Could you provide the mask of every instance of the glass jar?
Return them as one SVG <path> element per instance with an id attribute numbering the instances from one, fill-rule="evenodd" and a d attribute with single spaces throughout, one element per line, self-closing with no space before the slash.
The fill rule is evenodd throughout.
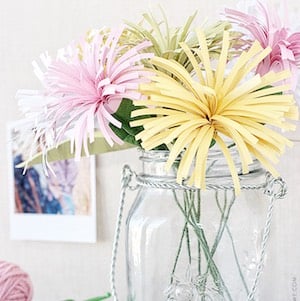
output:
<path id="1" fill-rule="evenodd" d="M 165 171 L 165 164 L 169 154 L 167 151 L 155 151 L 143 152 L 140 158 L 144 170 L 137 178 L 139 189 L 136 199 L 129 213 L 126 225 L 127 274 L 128 286 L 128 301 L 185 301 L 228 300 L 235 301 L 258 300 L 258 280 L 263 268 L 266 244 L 270 223 L 272 206 L 267 200 L 271 197 L 265 191 L 270 179 L 257 161 L 252 164 L 248 174 L 240 176 L 242 189 L 239 195 L 235 194 L 228 166 L 220 151 L 209 152 L 206 176 L 206 191 L 176 184 L 176 162 L 170 171 Z M 237 170 L 241 170 L 237 151 L 232 147 L 231 153 L 236 163 Z"/>

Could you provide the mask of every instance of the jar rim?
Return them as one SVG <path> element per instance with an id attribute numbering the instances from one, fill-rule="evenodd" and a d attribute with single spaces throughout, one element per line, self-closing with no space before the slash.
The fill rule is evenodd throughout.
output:
<path id="1" fill-rule="evenodd" d="M 231 177 L 231 173 L 226 159 L 223 153 L 220 149 L 216 148 L 211 148 L 208 153 L 207 159 L 206 176 L 207 179 L 212 178 Z M 247 166 L 249 170 L 246 174 L 243 171 L 242 164 L 240 158 L 239 153 L 235 145 L 229 148 L 229 150 L 232 158 L 234 162 L 237 173 L 240 176 L 248 176 L 249 174 L 258 173 L 264 171 L 262 167 L 260 162 L 255 158 L 253 158 L 253 162 Z M 169 156 L 170 150 L 147 150 L 140 149 L 141 153 L 140 157 L 139 157 L 142 162 L 146 164 L 151 162 L 162 163 L 167 162 Z M 184 153 L 183 151 L 181 154 L 179 154 L 175 161 L 178 165 Z"/>

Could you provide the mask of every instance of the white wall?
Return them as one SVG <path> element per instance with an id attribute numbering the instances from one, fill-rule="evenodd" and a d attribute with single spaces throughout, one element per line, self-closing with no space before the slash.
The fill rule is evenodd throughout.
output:
<path id="1" fill-rule="evenodd" d="M 35 301 L 55 301 L 70 297 L 80 300 L 109 291 L 109 275 L 110 255 L 118 202 L 120 171 L 125 162 L 131 164 L 137 170 L 139 165 L 135 150 L 124 151 L 117 156 L 110 154 L 97 156 L 97 172 L 98 240 L 97 244 L 57 243 L 10 241 L 9 236 L 9 194 L 8 171 L 6 155 L 6 123 L 20 117 L 14 95 L 18 88 L 39 88 L 39 83 L 32 71 L 31 62 L 38 58 L 39 54 L 47 50 L 51 53 L 76 38 L 90 28 L 117 25 L 125 18 L 136 22 L 140 14 L 156 3 L 145 0 L 53 0 L 49 1 L 41 0 L 0 0 L 0 91 L 1 95 L 0 108 L 0 177 L 0 258 L 20 264 L 31 276 L 35 291 Z M 296 147 L 285 155 L 279 166 L 291 189 L 288 199 L 279 204 L 276 232 L 288 239 L 278 242 L 296 269 L 300 270 L 300 259 L 297 252 L 289 253 L 291 248 L 300 248 L 299 239 L 300 213 L 298 196 L 300 192 L 299 180 L 300 160 L 299 155 L 300 143 L 296 141 Z M 165 0 L 159 2 L 165 9 L 172 23 L 179 26 L 195 9 L 199 10 L 199 22 L 206 18 L 216 15 L 226 1 L 216 0 L 205 1 L 197 0 Z M 119 282 L 121 301 L 126 300 L 123 293 L 125 289 L 124 263 L 121 256 L 119 262 Z M 299 12 L 300 6 L 297 1 L 287 0 L 290 11 Z M 227 0 L 225 5 L 236 4 L 234 0 Z M 296 133 L 292 136 L 296 139 L 300 136 Z M 273 274 L 271 269 L 268 273 Z"/>

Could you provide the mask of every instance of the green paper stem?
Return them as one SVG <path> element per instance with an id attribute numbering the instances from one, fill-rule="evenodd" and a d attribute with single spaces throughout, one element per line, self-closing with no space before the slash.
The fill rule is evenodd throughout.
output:
<path id="1" fill-rule="evenodd" d="M 115 144 L 111 147 L 106 141 L 100 132 L 96 131 L 95 134 L 95 139 L 93 143 L 88 142 L 89 155 L 92 155 L 127 149 L 134 147 L 135 146 L 125 142 L 124 144 L 120 145 Z M 71 152 L 70 140 L 66 140 L 55 147 L 49 149 L 46 154 L 48 162 L 52 162 L 60 160 L 64 160 L 74 158 L 75 152 Z M 29 167 L 43 162 L 43 155 L 41 151 L 34 156 L 30 159 L 23 162 L 17 165 L 16 167 L 19 168 Z M 88 156 L 83 149 L 81 155 L 83 157 Z"/>
<path id="2" fill-rule="evenodd" d="M 107 293 L 106 295 L 98 297 L 95 297 L 90 299 L 84 300 L 87 301 L 99 301 L 107 299 L 111 297 L 111 293 Z"/>
<path id="3" fill-rule="evenodd" d="M 105 300 L 111 297 L 112 296 L 111 293 L 107 292 L 109 293 L 106 293 L 106 295 L 95 297 L 88 299 L 84 300 L 87 301 L 100 301 Z M 65 299 L 67 300 L 62 300 L 65 301 L 76 301 L 73 299 Z"/>

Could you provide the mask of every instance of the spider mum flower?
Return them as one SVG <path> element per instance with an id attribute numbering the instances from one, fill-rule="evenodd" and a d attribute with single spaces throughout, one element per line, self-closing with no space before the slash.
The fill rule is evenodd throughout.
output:
<path id="1" fill-rule="evenodd" d="M 188 183 L 199 188 L 205 188 L 206 163 L 209 150 L 213 140 L 218 144 L 226 159 L 232 176 L 236 192 L 240 191 L 240 185 L 238 175 L 233 160 L 224 140 L 229 138 L 236 144 L 241 160 L 243 174 L 247 173 L 254 156 L 275 176 L 279 176 L 273 166 L 286 145 L 291 145 L 290 141 L 265 125 L 269 125 L 286 130 L 292 130 L 296 127 L 286 119 L 298 119 L 298 112 L 293 95 L 280 93 L 289 90 L 289 85 L 272 86 L 278 81 L 284 80 L 290 75 L 290 71 L 270 72 L 261 77 L 258 73 L 250 78 L 251 72 L 270 52 L 270 48 L 263 49 L 259 42 L 255 42 L 248 51 L 244 51 L 227 73 L 227 58 L 230 44 L 228 32 L 224 32 L 221 54 L 216 69 L 213 69 L 205 37 L 202 32 L 198 32 L 200 48 L 193 51 L 186 45 L 181 45 L 193 66 L 196 77 L 191 75 L 184 67 L 176 62 L 157 57 L 151 60 L 153 64 L 165 70 L 165 73 L 157 71 L 151 83 L 140 85 L 140 91 L 149 98 L 137 104 L 147 106 L 133 111 L 133 117 L 140 117 L 132 122 L 131 126 L 138 126 L 143 125 L 144 130 L 135 137 L 142 140 L 142 145 L 147 151 L 163 144 L 167 144 L 171 148 L 166 168 L 170 168 L 178 155 L 182 152 L 182 156 L 177 173 L 177 181 L 180 183 L 188 177 L 191 169 L 192 173 Z M 199 67 L 195 55 L 202 59 Z"/>
<path id="2" fill-rule="evenodd" d="M 298 68 L 300 68 L 300 32 L 291 33 L 290 29 L 283 25 L 275 9 L 270 7 L 267 9 L 262 3 L 258 2 L 257 13 L 248 14 L 232 9 L 225 9 L 226 16 L 242 28 L 246 29 L 246 34 L 253 40 L 258 40 L 264 49 L 269 46 L 272 50 L 268 56 L 263 60 L 260 63 L 257 67 L 256 72 L 263 75 L 271 70 L 278 71 L 289 69 L 292 73 L 292 78 L 290 79 L 292 83 L 292 89 L 295 90 L 298 76 Z"/>
<path id="3" fill-rule="evenodd" d="M 124 36 L 124 38 L 134 44 L 146 39 L 152 42 L 151 50 L 156 56 L 165 58 L 170 60 L 174 60 L 185 66 L 188 71 L 192 71 L 192 67 L 185 53 L 179 45 L 183 42 L 192 48 L 198 48 L 198 41 L 194 30 L 192 26 L 197 14 L 197 12 L 187 18 L 186 23 L 179 27 L 174 27 L 170 26 L 168 19 L 162 8 L 160 6 L 161 18 L 157 18 L 151 12 L 143 14 L 143 20 L 138 24 L 127 21 L 128 30 Z M 232 26 L 229 21 L 220 21 L 209 26 L 202 25 L 201 27 L 205 33 L 208 47 L 210 53 L 214 58 L 218 58 L 221 47 L 220 44 L 221 43 L 224 30 L 230 30 Z M 230 31 L 230 38 L 231 46 L 230 55 L 236 55 L 236 48 L 243 47 L 241 36 L 241 33 Z"/>
<path id="4" fill-rule="evenodd" d="M 122 33 L 122 29 L 108 32 L 101 32 L 75 46 L 71 45 L 61 51 L 57 59 L 51 61 L 48 57 L 44 57 L 47 69 L 44 75 L 38 68 L 37 70 L 46 88 L 46 93 L 55 99 L 46 108 L 48 125 L 56 132 L 54 142 L 58 143 L 64 140 L 67 132 L 70 137 L 73 150 L 75 146 L 75 158 L 78 159 L 81 155 L 82 146 L 88 155 L 88 142 L 94 142 L 95 129 L 99 129 L 110 146 L 115 143 L 122 144 L 122 140 L 110 129 L 109 123 L 119 128 L 123 125 L 112 115 L 118 108 L 123 98 L 138 100 L 142 95 L 137 91 L 140 83 L 144 82 L 146 73 L 140 60 L 151 58 L 153 54 L 140 52 L 152 44 L 148 41 L 142 42 L 135 46 L 130 48 L 120 44 L 119 40 Z"/>

